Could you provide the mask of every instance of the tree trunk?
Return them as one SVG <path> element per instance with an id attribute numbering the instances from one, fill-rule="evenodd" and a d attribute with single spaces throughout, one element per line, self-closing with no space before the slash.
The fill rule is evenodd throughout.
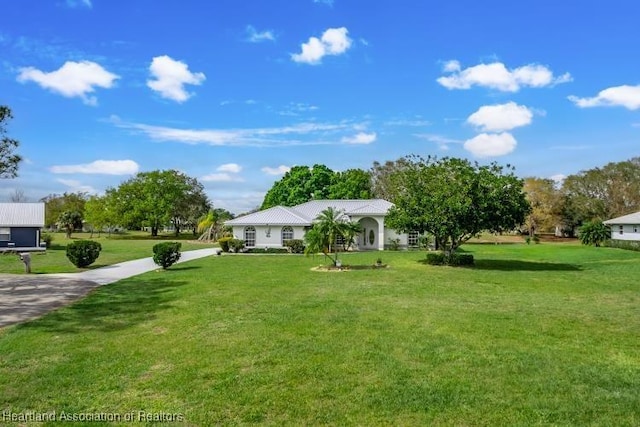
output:
<path id="1" fill-rule="evenodd" d="M 158 235 L 158 227 L 156 226 L 152 226 L 151 229 L 151 236 L 153 237 L 157 237 Z"/>

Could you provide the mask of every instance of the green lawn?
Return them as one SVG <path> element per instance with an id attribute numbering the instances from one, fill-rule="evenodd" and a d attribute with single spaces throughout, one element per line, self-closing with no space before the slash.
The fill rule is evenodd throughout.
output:
<path id="1" fill-rule="evenodd" d="M 464 248 L 476 255 L 476 268 L 433 267 L 423 264 L 424 252 L 386 252 L 381 255 L 388 269 L 335 272 L 311 272 L 323 259 L 286 255 L 260 255 L 209 257 L 102 287 L 78 303 L 32 322 L 0 330 L 0 410 L 16 412 L 32 411 L 129 413 L 135 411 L 181 413 L 190 425 L 234 424 L 299 425 L 565 425 L 640 426 L 640 253 L 613 249 L 549 244 L 519 245 L 469 245 Z M 345 264 L 373 264 L 379 253 L 344 254 Z"/>
<path id="2" fill-rule="evenodd" d="M 71 240 L 65 238 L 64 233 L 54 233 L 54 239 L 52 245 L 46 252 L 32 254 L 32 272 L 36 274 L 43 273 L 51 273 L 74 272 L 80 271 L 66 258 L 66 246 L 68 242 L 81 239 L 88 239 L 100 242 L 102 249 L 100 256 L 96 262 L 88 268 L 93 269 L 125 261 L 153 256 L 152 248 L 156 243 L 166 240 L 173 240 L 182 241 L 182 250 L 198 249 L 213 246 L 197 242 L 190 242 L 185 239 L 194 237 L 190 235 L 182 235 L 177 238 L 171 235 L 153 238 L 147 233 L 134 232 L 120 235 L 113 235 L 109 237 L 104 234 L 100 237 L 96 234 L 91 238 L 89 233 L 74 233 Z M 0 273 L 24 273 L 24 265 L 16 254 L 5 253 L 0 255 Z"/>

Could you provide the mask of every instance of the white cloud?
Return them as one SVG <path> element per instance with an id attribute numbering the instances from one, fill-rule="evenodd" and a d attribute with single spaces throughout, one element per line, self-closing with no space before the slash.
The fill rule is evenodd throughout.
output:
<path id="1" fill-rule="evenodd" d="M 291 170 L 291 167 L 283 165 L 279 166 L 275 168 L 269 167 L 264 167 L 260 170 L 268 175 L 276 176 L 283 175 Z"/>
<path id="2" fill-rule="evenodd" d="M 331 123 L 300 123 L 288 126 L 268 128 L 228 129 L 183 129 L 134 123 L 127 123 L 122 121 L 116 116 L 112 116 L 110 120 L 115 126 L 140 132 L 155 140 L 162 141 L 171 141 L 189 144 L 208 144 L 214 146 L 240 146 L 273 147 L 316 145 L 329 145 L 338 144 L 336 134 L 343 134 L 347 132 L 352 132 L 360 128 L 360 124 L 347 122 Z"/>
<path id="3" fill-rule="evenodd" d="M 557 174 L 550 176 L 550 179 L 554 181 L 554 183 L 558 186 L 560 186 L 567 177 L 566 175 L 562 174 Z"/>
<path id="4" fill-rule="evenodd" d="M 334 3 L 334 0 L 313 0 L 314 3 L 324 4 L 330 7 L 332 7 Z"/>
<path id="5" fill-rule="evenodd" d="M 92 8 L 92 1 L 90 0 L 66 0 L 66 4 L 68 7 L 75 8 L 81 6 L 83 6 L 88 8 Z"/>
<path id="6" fill-rule="evenodd" d="M 513 136 L 510 133 L 504 132 L 497 134 L 492 134 L 482 133 L 469 140 L 465 141 L 464 146 L 465 149 L 478 157 L 491 157 L 502 156 L 510 153 L 515 149 L 517 142 Z"/>
<path id="7" fill-rule="evenodd" d="M 275 36 L 271 30 L 267 30 L 259 32 L 251 25 L 247 25 L 246 29 L 247 37 L 246 41 L 253 43 L 257 43 L 265 41 L 275 41 Z"/>
<path id="8" fill-rule="evenodd" d="M 294 62 L 305 63 L 313 65 L 320 64 L 323 57 L 327 55 L 340 55 L 347 51 L 352 46 L 352 41 L 348 36 L 348 30 L 344 27 L 339 28 L 329 28 L 323 34 L 319 40 L 317 37 L 310 37 L 307 43 L 301 44 L 301 53 L 297 54 L 291 54 L 291 57 Z"/>
<path id="9" fill-rule="evenodd" d="M 475 112 L 468 117 L 467 123 L 474 125 L 483 131 L 501 131 L 510 130 L 519 127 L 529 125 L 533 117 L 533 112 L 525 106 L 519 105 L 514 102 L 509 102 L 505 104 L 482 106 Z"/>
<path id="10" fill-rule="evenodd" d="M 79 62 L 67 61 L 62 67 L 55 71 L 49 72 L 44 72 L 33 67 L 29 67 L 21 68 L 17 80 L 22 83 L 32 81 L 44 88 L 52 91 L 66 97 L 80 97 L 86 105 L 97 105 L 97 99 L 89 94 L 94 92 L 96 87 L 107 88 L 111 88 L 116 80 L 119 76 L 108 71 L 98 64 L 90 61 L 81 61 Z"/>
<path id="11" fill-rule="evenodd" d="M 241 182 L 244 180 L 237 176 L 227 173 L 211 173 L 213 174 L 206 175 L 201 177 L 200 180 L 204 182 Z"/>
<path id="12" fill-rule="evenodd" d="M 636 86 L 622 85 L 605 89 L 599 92 L 597 96 L 589 98 L 580 98 L 576 96 L 569 96 L 568 99 L 581 108 L 604 106 L 621 106 L 631 110 L 636 110 L 640 108 L 640 85 Z"/>
<path id="13" fill-rule="evenodd" d="M 469 89 L 473 86 L 480 86 L 507 92 L 516 92 L 523 87 L 533 87 L 538 88 L 573 81 L 571 76 L 568 72 L 556 78 L 550 69 L 545 66 L 537 64 L 531 64 L 509 70 L 503 63 L 497 62 L 486 64 L 481 64 L 462 70 L 459 61 L 452 60 L 445 63 L 443 70 L 451 75 L 438 78 L 437 82 L 449 89 Z"/>
<path id="14" fill-rule="evenodd" d="M 375 132 L 371 133 L 360 132 L 354 136 L 348 137 L 343 137 L 342 142 L 349 144 L 368 144 L 372 143 L 377 139 L 377 135 Z"/>
<path id="15" fill-rule="evenodd" d="M 179 102 L 184 102 L 193 95 L 186 91 L 184 86 L 187 84 L 194 85 L 201 85 L 206 78 L 202 72 L 194 73 L 190 72 L 187 65 L 183 62 L 177 61 L 166 55 L 162 56 L 154 57 L 149 68 L 150 73 L 154 79 L 147 81 L 147 86 L 158 93 L 164 98 L 170 99 Z"/>
<path id="16" fill-rule="evenodd" d="M 87 164 L 51 166 L 50 170 L 52 173 L 61 174 L 72 174 L 76 173 L 81 174 L 94 174 L 117 175 L 125 175 L 134 174 L 139 171 L 139 166 L 134 160 L 97 160 Z"/>
<path id="17" fill-rule="evenodd" d="M 70 192 L 85 192 L 91 194 L 98 194 L 98 191 L 92 187 L 88 185 L 83 185 L 80 181 L 74 180 L 65 179 L 59 178 L 61 179 L 57 179 L 57 182 L 61 183 L 69 188 Z"/>
<path id="18" fill-rule="evenodd" d="M 444 151 L 449 150 L 449 144 L 461 144 L 463 141 L 458 140 L 434 134 L 416 134 L 415 136 L 437 144 L 439 149 Z"/>
<path id="19" fill-rule="evenodd" d="M 224 164 L 215 169 L 219 172 L 238 173 L 242 171 L 242 167 L 239 165 L 235 163 L 227 163 L 229 164 Z"/>

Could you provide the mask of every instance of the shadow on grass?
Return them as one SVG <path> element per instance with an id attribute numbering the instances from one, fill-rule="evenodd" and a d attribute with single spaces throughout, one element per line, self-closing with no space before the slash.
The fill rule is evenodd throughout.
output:
<path id="1" fill-rule="evenodd" d="M 172 302 L 177 299 L 175 289 L 189 282 L 160 278 L 149 280 L 131 278 L 122 283 L 99 287 L 83 299 L 73 304 L 50 313 L 39 319 L 19 325 L 16 328 L 35 329 L 58 333 L 83 333 L 91 331 L 109 332 L 122 330 L 156 318 L 158 312 L 172 307 Z"/>
<path id="2" fill-rule="evenodd" d="M 456 266 L 456 268 L 483 270 L 510 271 L 580 271 L 583 269 L 575 265 L 562 263 L 540 262 L 535 262 L 515 260 L 475 260 L 474 265 L 466 266 Z M 429 265 L 426 259 L 422 259 L 417 262 L 425 265 Z"/>
<path id="3" fill-rule="evenodd" d="M 583 270 L 578 266 L 564 263 L 542 262 L 536 262 L 516 260 L 504 260 L 487 259 L 483 260 L 476 260 L 475 265 L 470 268 L 485 270 L 512 271 L 578 271 Z"/>

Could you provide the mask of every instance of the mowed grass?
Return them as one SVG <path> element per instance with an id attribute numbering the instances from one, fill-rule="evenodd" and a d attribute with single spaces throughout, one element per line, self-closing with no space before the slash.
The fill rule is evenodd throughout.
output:
<path id="1" fill-rule="evenodd" d="M 640 426 L 640 253 L 605 248 L 590 248 L 573 245 L 469 245 L 464 248 L 476 255 L 477 265 L 473 269 L 425 266 L 423 252 L 385 252 L 380 255 L 391 268 L 342 272 L 311 272 L 323 259 L 281 255 L 257 255 L 210 257 L 102 287 L 78 303 L 31 322 L 0 330 L 0 409 L 7 411 L 103 412 L 124 414 L 133 411 L 182 413 L 189 425 L 241 424 L 288 425 L 571 425 Z M 345 264 L 373 264 L 379 253 L 344 254 Z"/>
<path id="2" fill-rule="evenodd" d="M 66 239 L 64 233 L 54 233 L 54 240 L 51 247 L 45 252 L 32 252 L 31 263 L 32 274 L 49 273 L 76 272 L 84 270 L 75 267 L 66 256 L 66 245 L 72 241 L 85 239 L 99 242 L 103 246 L 98 260 L 87 269 L 94 269 L 121 262 L 153 256 L 152 247 L 162 241 L 182 241 L 182 250 L 202 249 L 213 245 L 183 240 L 187 238 L 193 238 L 193 235 L 182 235 L 178 237 L 168 235 L 152 238 L 148 233 L 135 232 L 125 234 L 108 236 L 104 233 L 100 237 L 96 234 L 91 238 L 89 233 L 74 233 L 71 239 Z M 11 273 L 15 274 L 24 273 L 24 265 L 17 254 L 9 253 L 0 253 L 0 273 Z"/>

